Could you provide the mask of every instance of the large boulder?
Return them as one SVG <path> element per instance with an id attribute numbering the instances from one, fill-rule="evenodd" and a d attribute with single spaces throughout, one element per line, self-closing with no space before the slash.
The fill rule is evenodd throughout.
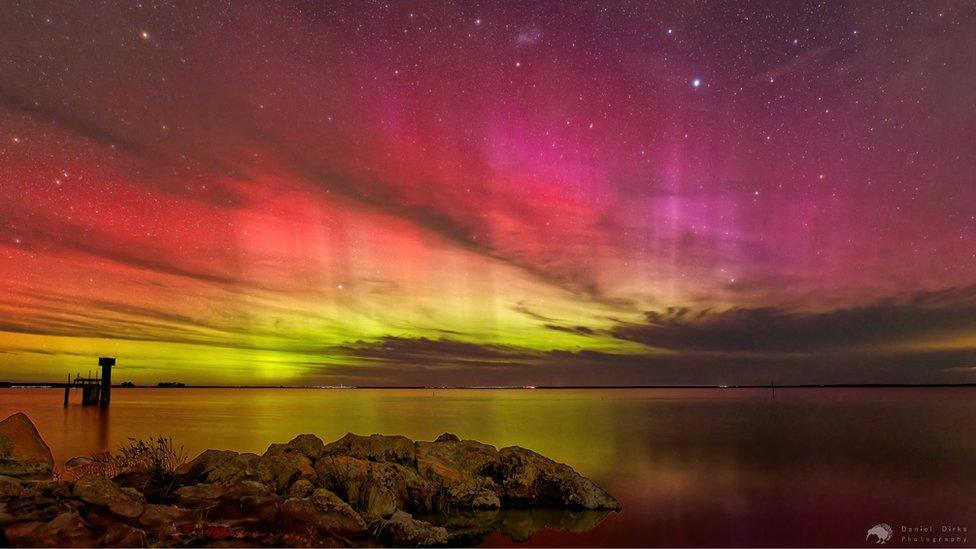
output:
<path id="1" fill-rule="evenodd" d="M 256 470 L 257 480 L 270 486 L 280 493 L 286 493 L 294 482 L 303 479 L 307 480 L 315 478 L 316 473 L 311 461 L 304 453 L 293 450 L 276 452 L 269 451 L 256 462 Z"/>
<path id="2" fill-rule="evenodd" d="M 308 532 L 315 536 L 340 537 L 345 538 L 363 535 L 366 531 L 366 525 L 362 518 L 351 507 L 332 492 L 319 488 L 308 498 L 292 498 L 285 500 L 282 506 L 279 525 L 287 530 L 299 532 Z"/>
<path id="3" fill-rule="evenodd" d="M 110 480 L 103 477 L 88 475 L 76 481 L 72 490 L 73 497 L 85 503 L 106 508 L 113 514 L 126 518 L 135 518 L 142 514 L 144 507 L 143 502 L 130 492 L 124 490 Z"/>
<path id="4" fill-rule="evenodd" d="M 0 422 L 0 475 L 24 479 L 40 480 L 50 478 L 52 474 L 54 465 L 53 457 L 50 449 L 40 436 L 32 421 L 24 413 L 16 413 Z"/>
<path id="5" fill-rule="evenodd" d="M 340 439 L 325 446 L 322 451 L 322 456 L 347 456 L 369 461 L 394 463 L 413 468 L 416 464 L 416 455 L 414 442 L 403 436 L 391 436 L 375 434 L 368 436 L 361 436 L 348 433 Z"/>
<path id="6" fill-rule="evenodd" d="M 233 456 L 222 462 L 207 474 L 206 479 L 206 483 L 226 483 L 243 481 L 248 480 L 259 480 L 260 475 L 258 466 L 260 461 L 260 456 L 252 453 L 241 453 Z"/>
<path id="7" fill-rule="evenodd" d="M 424 506 L 429 497 L 428 486 L 415 470 L 395 463 L 378 463 L 352 457 L 339 455 L 322 457 L 314 464 L 319 485 L 337 494 L 359 512 L 380 517 L 387 517 L 399 509 L 411 509 Z"/>
<path id="8" fill-rule="evenodd" d="M 448 533 L 444 527 L 436 526 L 426 522 L 414 519 L 411 515 L 402 511 L 396 511 L 388 520 L 380 521 L 374 528 L 375 536 L 383 543 L 399 547 L 410 546 L 425 547 L 443 545 L 448 542 Z"/>
<path id="9" fill-rule="evenodd" d="M 288 498 L 306 498 L 314 492 L 315 487 L 312 481 L 308 479 L 299 479 L 291 485 L 288 491 Z"/>
<path id="10" fill-rule="evenodd" d="M 592 509 L 615 510 L 621 509 L 619 503 L 606 492 L 565 464 L 559 463 L 526 449 L 512 446 L 499 450 L 500 462 L 498 477 L 501 481 L 504 504 L 514 506 L 546 506 L 576 509 Z"/>
<path id="11" fill-rule="evenodd" d="M 231 459 L 239 455 L 238 452 L 227 450 L 207 450 L 189 462 L 185 463 L 176 469 L 176 473 L 184 483 L 192 484 L 204 479 L 213 471 Z"/>
<path id="12" fill-rule="evenodd" d="M 485 509 L 498 508 L 500 504 L 499 494 L 501 490 L 493 479 L 500 466 L 499 453 L 493 446 L 470 440 L 456 440 L 442 435 L 437 442 L 416 442 L 417 469 L 420 474 L 430 485 L 433 497 L 432 505 L 436 510 L 449 511 L 460 509 Z"/>
<path id="13" fill-rule="evenodd" d="M 264 455 L 273 454 L 279 454 L 293 451 L 301 453 L 313 461 L 321 457 L 325 446 L 322 440 L 318 437 L 312 434 L 300 434 L 286 444 L 272 444 Z"/>

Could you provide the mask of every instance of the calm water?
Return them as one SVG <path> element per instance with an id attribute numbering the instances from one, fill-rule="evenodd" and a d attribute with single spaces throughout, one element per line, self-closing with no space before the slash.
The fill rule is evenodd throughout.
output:
<path id="1" fill-rule="evenodd" d="M 126 438 L 162 434 L 180 441 L 192 455 L 209 447 L 261 453 L 270 443 L 286 441 L 298 433 L 312 432 L 329 442 L 348 432 L 398 434 L 427 441 L 446 431 L 499 446 L 520 445 L 574 466 L 618 498 L 625 510 L 605 517 L 540 518 L 563 529 L 547 528 L 525 543 L 537 545 L 862 545 L 868 528 L 883 521 L 900 530 L 901 526 L 960 526 L 976 532 L 976 389 L 780 389 L 773 398 L 768 390 L 738 389 L 503 390 L 334 390 L 116 389 L 108 412 L 75 404 L 63 409 L 60 390 L 0 389 L 0 415 L 26 410 L 61 461 L 115 445 Z M 484 542 L 490 545 L 513 545 L 513 538 L 497 532 Z M 586 532 L 566 532 L 591 526 Z"/>

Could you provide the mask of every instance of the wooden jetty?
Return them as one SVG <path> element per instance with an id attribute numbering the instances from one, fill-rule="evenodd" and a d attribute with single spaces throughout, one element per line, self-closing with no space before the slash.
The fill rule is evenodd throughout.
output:
<path id="1" fill-rule="evenodd" d="M 64 389 L 64 406 L 68 405 L 71 388 L 77 388 L 82 391 L 82 406 L 98 405 L 104 407 L 109 405 L 111 397 L 111 380 L 112 368 L 115 364 L 115 358 L 109 357 L 99 357 L 98 363 L 101 370 L 100 376 L 93 377 L 89 371 L 88 377 L 82 377 L 80 372 L 73 377 L 68 373 L 68 381 Z"/>

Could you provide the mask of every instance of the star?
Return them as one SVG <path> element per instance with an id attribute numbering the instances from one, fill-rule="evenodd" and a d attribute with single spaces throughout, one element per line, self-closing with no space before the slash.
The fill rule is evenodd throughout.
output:
<path id="1" fill-rule="evenodd" d="M 696 78 L 692 80 L 691 84 L 693 88 L 699 88 L 701 85 L 701 80 L 698 78 Z"/>

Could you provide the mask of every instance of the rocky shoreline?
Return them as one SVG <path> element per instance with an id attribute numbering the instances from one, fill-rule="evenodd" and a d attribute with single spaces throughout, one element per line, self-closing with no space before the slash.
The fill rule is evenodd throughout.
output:
<path id="1" fill-rule="evenodd" d="M 86 458 L 72 460 L 82 473 L 72 481 L 57 478 L 49 449 L 25 414 L 16 414 L 0 423 L 0 546 L 406 546 L 473 545 L 495 530 L 522 541 L 544 527 L 577 531 L 588 530 L 621 506 L 607 493 L 570 467 L 520 447 L 497 448 L 446 433 L 431 442 L 415 441 L 402 436 L 348 434 L 328 445 L 311 433 L 299 436 L 285 444 L 272 444 L 263 455 L 211 449 L 169 471 L 157 466 L 135 467 L 109 476 L 86 470 Z"/>

